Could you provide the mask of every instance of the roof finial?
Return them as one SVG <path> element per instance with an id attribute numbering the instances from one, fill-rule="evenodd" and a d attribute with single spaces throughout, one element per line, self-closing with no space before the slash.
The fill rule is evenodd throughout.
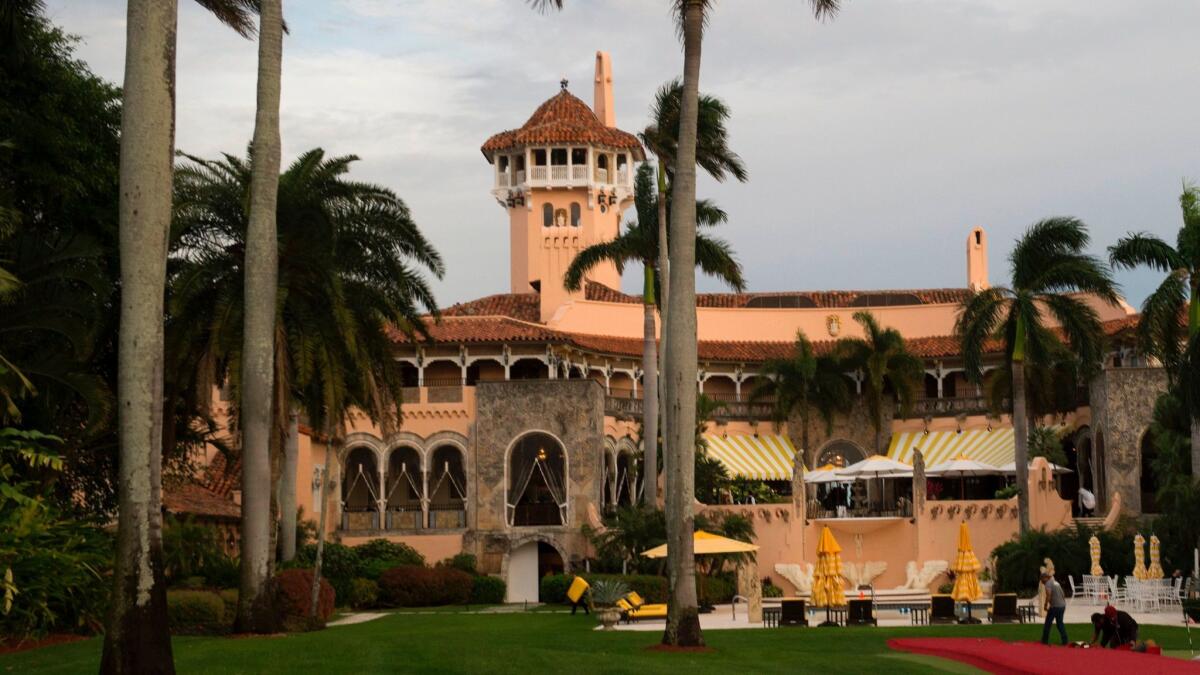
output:
<path id="1" fill-rule="evenodd" d="M 566 91 L 568 87 L 568 79 L 564 78 L 560 80 L 560 84 L 562 91 Z"/>

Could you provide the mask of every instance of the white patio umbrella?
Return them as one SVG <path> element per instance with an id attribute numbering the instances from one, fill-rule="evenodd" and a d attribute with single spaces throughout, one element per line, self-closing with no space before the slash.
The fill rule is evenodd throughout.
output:
<path id="1" fill-rule="evenodd" d="M 973 476 L 994 475 L 1000 475 L 1002 472 L 1000 468 L 960 455 L 951 460 L 934 465 L 926 470 L 926 476 L 945 478 L 958 478 L 960 482 L 960 499 L 965 498 L 965 478 Z"/>
<path id="2" fill-rule="evenodd" d="M 839 476 L 839 468 L 831 464 L 805 472 L 803 479 L 806 484 L 824 484 L 842 482 L 848 482 L 853 479 Z"/>
<path id="3" fill-rule="evenodd" d="M 844 468 L 837 472 L 841 478 L 850 480 L 867 479 L 876 479 L 880 481 L 880 494 L 882 498 L 882 478 L 896 478 L 911 477 L 913 473 L 912 466 L 883 455 L 874 455 L 861 461 Z"/>

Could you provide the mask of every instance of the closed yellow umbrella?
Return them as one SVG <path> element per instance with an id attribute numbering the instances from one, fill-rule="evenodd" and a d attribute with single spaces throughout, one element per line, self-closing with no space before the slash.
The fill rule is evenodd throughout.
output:
<path id="1" fill-rule="evenodd" d="M 982 568 L 972 548 L 969 530 L 966 522 L 961 522 L 960 527 L 956 559 L 954 564 L 951 568 L 955 573 L 955 580 L 951 595 L 954 600 L 967 603 L 968 616 L 965 622 L 974 623 L 979 621 L 970 617 L 971 602 L 981 597 L 982 593 L 978 579 L 978 572 Z"/>
<path id="2" fill-rule="evenodd" d="M 812 599 L 814 605 L 827 607 L 842 606 L 846 604 L 842 582 L 840 553 L 841 549 L 828 526 L 824 526 L 817 548 L 817 562 L 813 576 Z"/>
<path id="3" fill-rule="evenodd" d="M 1165 574 L 1160 562 L 1160 541 L 1155 534 L 1150 537 L 1150 563 L 1147 569 L 1147 579 L 1159 579 L 1164 578 Z"/>
<path id="4" fill-rule="evenodd" d="M 1091 561 L 1091 565 L 1090 574 L 1094 576 L 1102 576 L 1104 572 L 1100 562 L 1101 558 L 1101 547 L 1100 542 L 1097 536 L 1092 535 L 1089 540 L 1089 545 Z"/>
<path id="5" fill-rule="evenodd" d="M 1139 580 L 1143 580 L 1147 578 L 1147 570 L 1145 564 L 1145 539 L 1139 532 L 1134 538 L 1134 551 L 1135 561 L 1132 573 L 1135 578 Z"/>

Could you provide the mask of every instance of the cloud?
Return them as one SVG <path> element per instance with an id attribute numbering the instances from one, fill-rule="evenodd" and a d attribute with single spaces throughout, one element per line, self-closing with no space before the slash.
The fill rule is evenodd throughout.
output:
<path id="1" fill-rule="evenodd" d="M 1171 238 L 1180 223 L 1177 200 L 1181 178 L 1200 177 L 1193 150 L 1200 144 L 1200 130 L 1192 118 L 1200 103 L 1192 29 L 1200 20 L 1200 5 L 1189 0 L 900 0 L 849 2 L 833 21 L 815 22 L 805 2 L 742 0 L 717 4 L 704 47 L 702 90 L 722 96 L 733 109 L 732 144 L 751 168 L 748 184 L 718 184 L 702 178 L 701 191 L 727 209 L 732 221 L 720 231 L 737 249 L 753 289 L 961 286 L 965 281 L 964 239 L 973 225 L 989 228 L 993 281 L 1002 280 L 1008 244 L 1038 217 L 1076 215 L 1092 226 L 1096 252 L 1129 229 L 1147 229 Z M 292 156 L 312 146 L 363 157 L 355 176 L 387 185 L 402 195 L 448 262 L 448 275 L 436 288 L 445 304 L 507 289 L 506 218 L 488 194 L 491 175 L 478 147 L 489 134 L 520 125 L 566 76 L 576 94 L 589 101 L 593 52 L 599 48 L 613 53 L 618 125 L 631 131 L 642 127 L 655 87 L 681 72 L 682 55 L 666 2 L 641 0 L 569 1 L 563 11 L 539 15 L 519 0 L 306 0 L 286 5 L 292 31 L 285 43 L 282 126 L 285 154 Z M 253 130 L 255 49 L 186 0 L 180 6 L 178 145 L 194 153 L 241 152 Z M 52 20 L 84 38 L 79 53 L 100 74 L 118 83 L 123 69 L 124 2 L 49 0 Z M 1150 290 L 1154 274 L 1120 274 L 1135 304 Z"/>

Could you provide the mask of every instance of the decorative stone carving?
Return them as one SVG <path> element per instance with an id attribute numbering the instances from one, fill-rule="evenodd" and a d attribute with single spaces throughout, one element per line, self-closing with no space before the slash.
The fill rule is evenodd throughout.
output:
<path id="1" fill-rule="evenodd" d="M 966 506 L 963 512 L 966 519 L 971 519 L 974 515 L 978 509 L 977 505 L 971 504 Z"/>
<path id="2" fill-rule="evenodd" d="M 980 510 L 981 519 L 987 519 L 993 509 L 993 505 L 989 504 L 984 504 Z"/>
<path id="3" fill-rule="evenodd" d="M 935 505 L 930 508 L 930 515 L 932 520 L 933 518 L 935 521 L 942 511 L 942 505 Z"/>
<path id="4" fill-rule="evenodd" d="M 962 506 L 954 504 L 947 507 L 947 518 L 951 520 L 955 518 L 960 511 Z"/>

